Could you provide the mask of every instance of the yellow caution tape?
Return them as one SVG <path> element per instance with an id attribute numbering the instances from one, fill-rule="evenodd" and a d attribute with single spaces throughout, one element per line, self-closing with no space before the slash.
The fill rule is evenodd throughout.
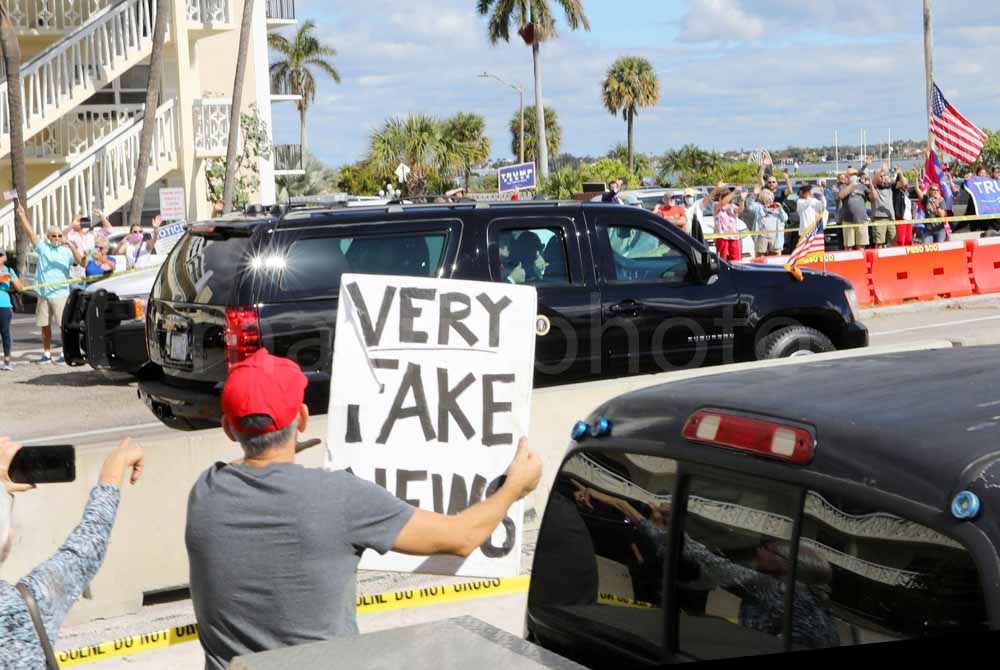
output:
<path id="1" fill-rule="evenodd" d="M 135 269 L 109 274 L 99 275 L 76 279 L 25 286 L 23 290 L 24 292 L 57 287 L 62 286 L 67 286 L 84 283 L 90 283 L 102 280 L 126 275 L 151 269 L 157 265 L 148 267 Z"/>
<path id="2" fill-rule="evenodd" d="M 467 583 L 454 584 L 358 597 L 356 603 L 357 614 L 366 614 L 489 597 L 522 593 L 528 590 L 530 576 L 521 576 L 507 579 L 496 578 Z M 70 667 L 194 641 L 198 639 L 198 628 L 196 623 L 122 638 L 58 653 L 57 660 L 62 668 Z"/>
<path id="3" fill-rule="evenodd" d="M 524 593 L 529 589 L 530 576 L 519 576 L 505 579 L 500 578 L 372 595 L 359 596 L 356 601 L 357 614 L 367 614 L 490 597 Z M 197 623 L 131 636 L 58 653 L 57 658 L 61 669 L 195 641 L 199 639 Z M 656 609 L 656 605 L 609 593 L 602 592 L 597 595 L 598 603 L 612 606 L 648 609 Z"/>

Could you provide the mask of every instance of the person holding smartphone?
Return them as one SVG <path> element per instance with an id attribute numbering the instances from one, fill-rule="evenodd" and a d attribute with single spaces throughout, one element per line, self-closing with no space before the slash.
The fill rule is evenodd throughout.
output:
<path id="1" fill-rule="evenodd" d="M 121 489 L 127 472 L 132 485 L 138 481 L 143 471 L 143 450 L 126 438 L 104 461 L 97 484 L 91 491 L 81 521 L 54 555 L 39 565 L 17 583 L 25 587 L 35 601 L 49 644 L 54 648 L 62 622 L 72 606 L 97 573 L 105 557 L 121 496 Z M 35 629 L 26 599 L 13 584 L 0 580 L 0 643 L 0 668 L 46 668 L 46 649 Z M 15 494 L 22 494 L 35 488 L 34 484 L 11 481 L 11 465 L 21 447 L 6 437 L 0 437 L 0 564 L 9 556 L 13 542 L 12 516 Z"/>

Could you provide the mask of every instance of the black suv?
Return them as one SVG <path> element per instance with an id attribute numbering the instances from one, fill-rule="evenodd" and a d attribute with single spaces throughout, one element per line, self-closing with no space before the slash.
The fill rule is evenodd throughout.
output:
<path id="1" fill-rule="evenodd" d="M 936 352 L 919 351 L 715 374 L 653 386 L 609 400 L 576 426 L 565 426 L 573 439 L 549 496 L 535 549 L 526 620 L 526 638 L 593 668 L 653 668 L 674 663 L 849 646 L 1000 629 L 1000 530 L 992 506 L 999 503 L 1000 456 L 995 447 L 997 407 L 972 399 L 995 396 L 1000 347 L 972 347 Z"/>
<path id="2" fill-rule="evenodd" d="M 163 374 L 140 382 L 139 395 L 167 425 L 188 429 L 219 425 L 219 396 L 229 366 L 261 347 L 298 362 L 310 380 L 305 399 L 314 413 L 327 411 L 335 319 L 341 274 L 347 272 L 526 283 L 537 287 L 539 308 L 535 383 L 538 387 L 723 362 L 867 346 L 868 330 L 859 322 L 851 284 L 838 277 L 811 273 L 799 284 L 782 268 L 722 263 L 705 246 L 643 209 L 596 203 L 530 201 L 525 203 L 424 205 L 292 210 L 271 216 L 230 218 L 193 226 L 164 263 L 151 294 L 145 323 L 150 358 Z"/>

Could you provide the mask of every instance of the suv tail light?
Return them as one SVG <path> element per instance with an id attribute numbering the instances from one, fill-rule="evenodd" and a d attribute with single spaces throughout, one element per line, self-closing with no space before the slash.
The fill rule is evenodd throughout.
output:
<path id="1" fill-rule="evenodd" d="M 229 367 L 244 360 L 262 347 L 258 308 L 254 306 L 226 307 L 225 347 L 227 363 Z"/>
<path id="2" fill-rule="evenodd" d="M 812 432 L 802 427 L 782 423 L 771 420 L 754 418 L 710 410 L 699 410 L 689 418 L 682 432 L 683 437 L 692 441 L 739 450 L 798 464 L 807 464 L 812 460 L 815 444 L 815 438 Z"/>

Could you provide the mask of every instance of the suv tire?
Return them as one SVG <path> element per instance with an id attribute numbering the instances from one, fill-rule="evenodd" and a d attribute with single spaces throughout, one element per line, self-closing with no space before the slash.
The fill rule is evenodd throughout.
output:
<path id="1" fill-rule="evenodd" d="M 807 354 L 829 352 L 834 351 L 835 347 L 828 337 L 821 332 L 813 328 L 802 326 L 791 326 L 779 330 L 758 341 L 755 348 L 756 358 L 760 360 L 775 359 Z"/>

